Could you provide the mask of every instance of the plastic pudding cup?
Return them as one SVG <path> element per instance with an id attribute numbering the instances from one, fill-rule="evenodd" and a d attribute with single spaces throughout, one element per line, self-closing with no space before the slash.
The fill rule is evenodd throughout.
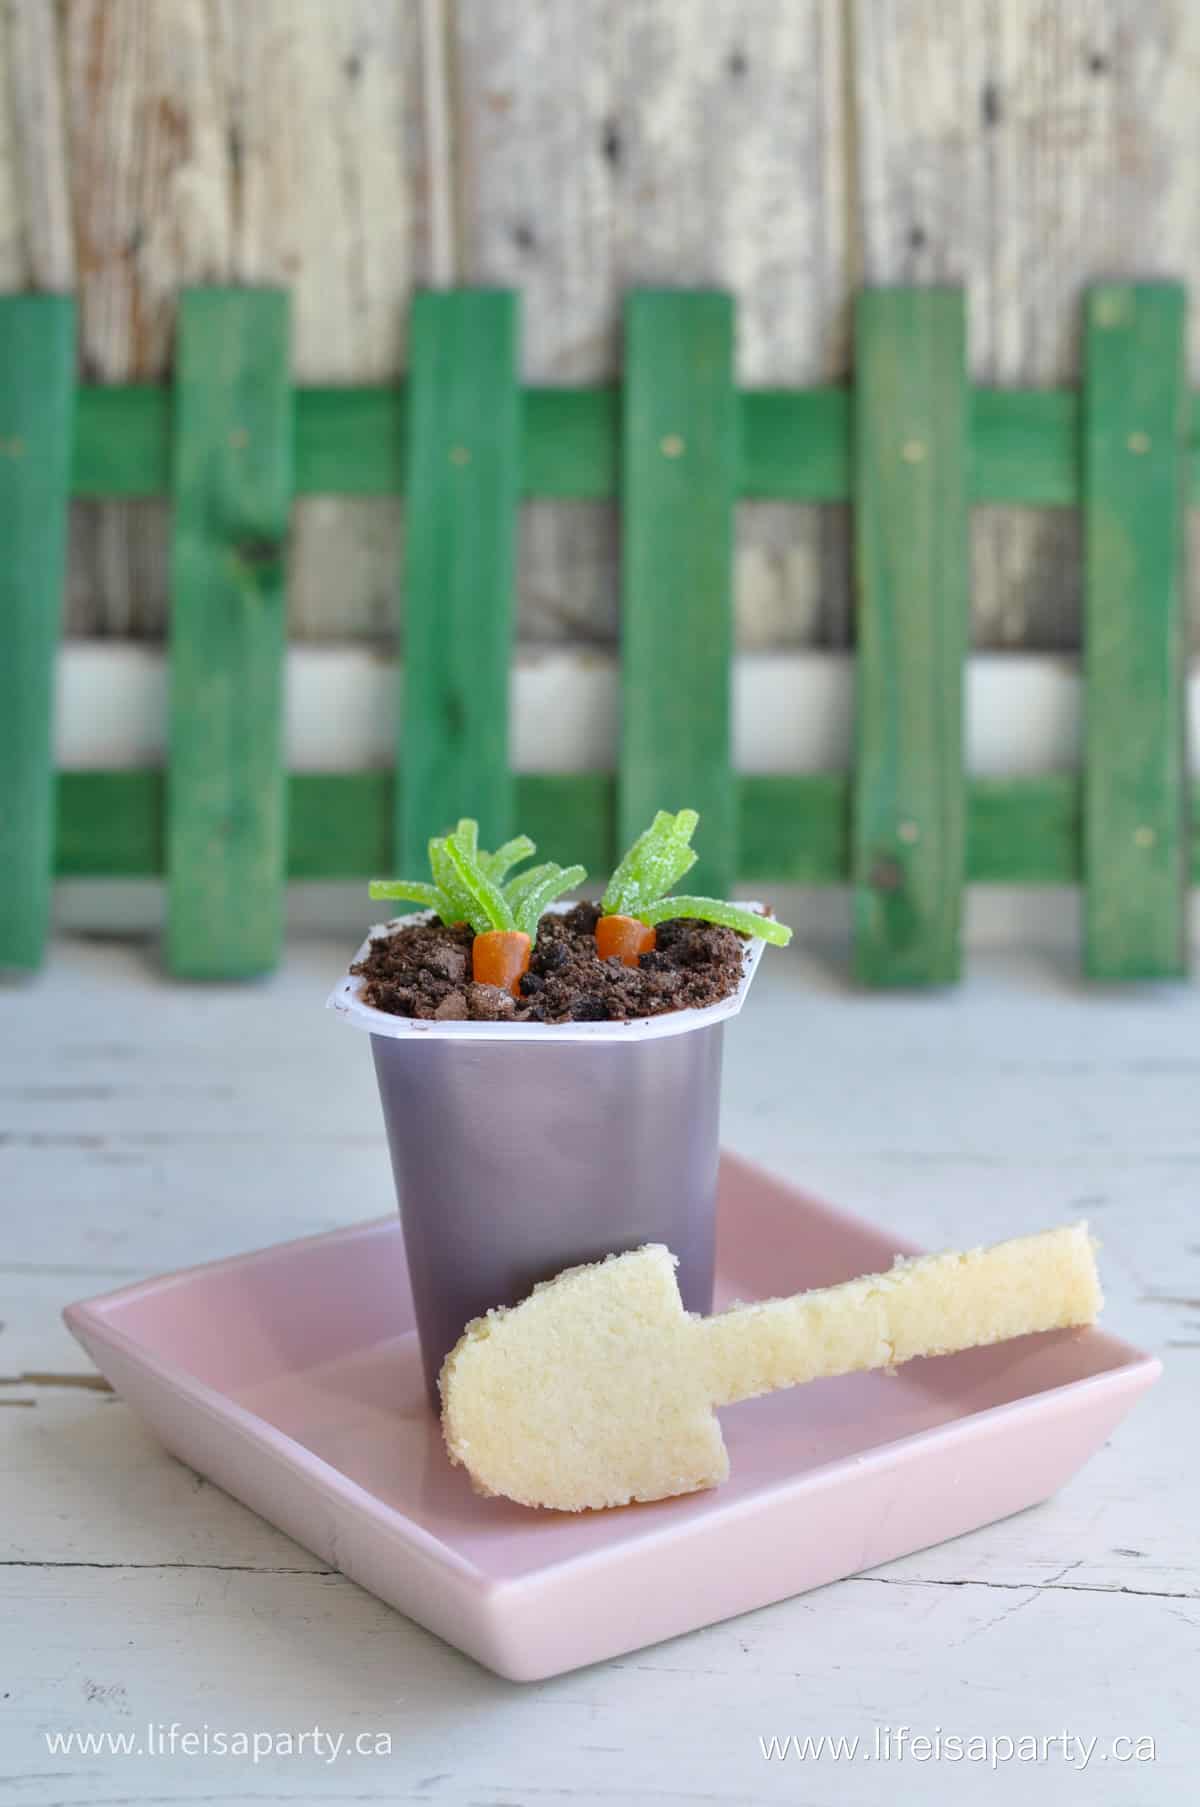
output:
<path id="1" fill-rule="evenodd" d="M 652 1242 L 663 1243 L 679 1258 L 678 1277 L 685 1309 L 706 1314 L 712 1307 L 723 1024 L 742 1008 L 764 944 L 756 939 L 745 944 L 744 972 L 736 992 L 715 1005 L 621 1023 L 521 1024 L 406 1019 L 374 1009 L 361 999 L 362 980 L 346 973 L 327 1002 L 344 1020 L 369 1032 L 401 1218 L 423 1364 L 431 1403 L 440 1411 L 436 1377 L 467 1323 L 495 1306 L 516 1304 L 538 1283 L 567 1267 Z M 364 958 L 370 941 L 396 924 L 375 929 L 354 958 Z"/>

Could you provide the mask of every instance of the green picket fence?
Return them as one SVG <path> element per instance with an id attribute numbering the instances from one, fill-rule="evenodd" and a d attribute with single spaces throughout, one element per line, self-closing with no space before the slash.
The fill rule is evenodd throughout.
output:
<path id="1" fill-rule="evenodd" d="M 267 971 L 279 955 L 285 881 L 358 877 L 421 864 L 427 834 L 470 812 L 493 844 L 520 824 L 559 857 L 600 873 L 657 806 L 696 805 L 705 817 L 698 890 L 770 881 L 853 884 L 857 973 L 869 984 L 948 982 L 958 974 L 964 882 L 1084 884 L 1086 970 L 1107 978 L 1173 975 L 1184 970 L 1191 808 L 1184 751 L 1183 508 L 1200 494 L 1200 450 L 1191 443 L 1184 366 L 1185 294 L 1174 285 L 1103 285 L 1087 295 L 1083 392 L 974 390 L 967 384 L 965 300 L 951 289 L 875 289 L 858 297 L 854 386 L 741 392 L 734 386 L 734 303 L 719 292 L 636 291 L 627 298 L 623 386 L 587 389 L 520 388 L 518 297 L 488 289 L 419 294 L 413 303 L 408 383 L 391 388 L 292 388 L 286 294 L 209 288 L 183 295 L 172 387 L 76 388 L 72 300 L 32 295 L 0 300 L 0 967 L 33 968 L 43 958 L 52 876 L 166 876 L 168 967 L 179 976 L 228 977 Z M 739 777 L 730 761 L 731 575 L 735 502 L 744 497 L 854 503 L 857 579 L 857 726 L 852 774 Z M 286 532 L 296 494 L 406 494 L 405 699 L 394 773 L 286 775 L 282 755 Z M 1084 516 L 1086 735 L 1083 773 L 968 782 L 962 759 L 963 679 L 968 617 L 968 511 L 974 502 L 1081 508 Z M 52 772 L 51 701 L 69 499 L 165 495 L 173 499 L 169 757 L 166 771 Z M 622 724 L 617 775 L 511 775 L 507 758 L 516 511 L 524 495 L 620 499 L 622 510 Z"/>

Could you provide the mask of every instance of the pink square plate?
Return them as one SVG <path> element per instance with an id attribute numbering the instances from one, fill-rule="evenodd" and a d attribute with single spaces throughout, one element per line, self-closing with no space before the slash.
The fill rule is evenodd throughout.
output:
<path id="1" fill-rule="evenodd" d="M 473 1495 L 463 1470 L 451 1468 L 424 1395 L 398 1219 L 390 1217 L 149 1281 L 67 1309 L 66 1323 L 100 1369 L 174 1453 L 343 1573 L 502 1675 L 518 1680 L 541 1678 L 710 1624 L 952 1537 L 1043 1500 L 1080 1467 L 1159 1372 L 1158 1361 L 1099 1331 L 1054 1333 L 907 1366 L 896 1375 L 856 1375 L 741 1404 L 722 1413 L 733 1477 L 717 1491 L 599 1514 L 541 1513 Z M 815 1201 L 738 1159 L 723 1159 L 718 1246 L 719 1303 L 786 1293 L 884 1268 L 910 1244 Z"/>

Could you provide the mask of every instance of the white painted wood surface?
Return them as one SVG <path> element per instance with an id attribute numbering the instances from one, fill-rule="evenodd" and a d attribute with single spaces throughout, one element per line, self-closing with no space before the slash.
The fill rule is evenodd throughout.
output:
<path id="1" fill-rule="evenodd" d="M 770 954 L 746 1013 L 731 1029 L 725 1096 L 726 1141 L 835 1201 L 931 1246 L 986 1239 L 1086 1214 L 1100 1238 L 1110 1326 L 1165 1357 L 1166 1375 L 1100 1456 L 1050 1504 L 874 1573 L 587 1671 L 525 1688 L 499 1681 L 364 1594 L 165 1455 L 119 1402 L 90 1386 L 88 1365 L 57 1320 L 63 1302 L 150 1273 L 347 1222 L 391 1208 L 390 1180 L 366 1049 L 319 1008 L 347 944 L 295 942 L 280 975 L 249 988 L 171 986 L 158 979 L 151 950 L 101 942 L 62 942 L 37 983 L 0 993 L 0 1475 L 0 1784 L 21 1805 L 209 1800 L 620 1804 L 919 1801 L 937 1806 L 1000 1798 L 1158 1807 L 1188 1799 L 1200 1753 L 1200 1543 L 1195 1405 L 1200 1342 L 1199 995 L 1194 987 L 1081 989 L 1052 957 L 977 956 L 957 992 L 911 998 L 850 993 L 812 948 Z M 999 1775 L 969 1761 L 764 1761 L 758 1740 L 793 1733 L 871 1738 L 876 1725 L 991 1739 L 1069 1733 L 1101 1741 L 1088 1764 L 1002 1762 Z M 185 1730 L 387 1734 L 391 1756 L 229 1758 L 51 1756 L 44 1734 L 68 1729 L 134 1734 L 175 1723 Z M 1116 1762 L 1105 1742 L 1119 1735 L 1155 1739 L 1156 1762 Z"/>

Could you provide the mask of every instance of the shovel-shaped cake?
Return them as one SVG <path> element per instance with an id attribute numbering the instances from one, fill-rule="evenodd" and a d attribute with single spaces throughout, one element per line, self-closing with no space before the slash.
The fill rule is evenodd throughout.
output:
<path id="1" fill-rule="evenodd" d="M 574 1511 L 659 1499 L 716 1485 L 728 1477 L 729 1463 L 715 1408 L 779 1388 L 862 1370 L 890 1368 L 915 1357 L 949 1353 L 1036 1332 L 1091 1324 L 1102 1304 L 1091 1239 L 1082 1223 L 968 1251 L 898 1259 L 890 1271 L 785 1298 L 738 1306 L 708 1318 L 683 1311 L 671 1251 L 656 1244 L 568 1270 L 539 1286 L 520 1304 L 472 1321 L 445 1362 L 440 1379 L 445 1440 L 452 1459 L 466 1467 L 477 1490 L 530 1505 Z"/>

